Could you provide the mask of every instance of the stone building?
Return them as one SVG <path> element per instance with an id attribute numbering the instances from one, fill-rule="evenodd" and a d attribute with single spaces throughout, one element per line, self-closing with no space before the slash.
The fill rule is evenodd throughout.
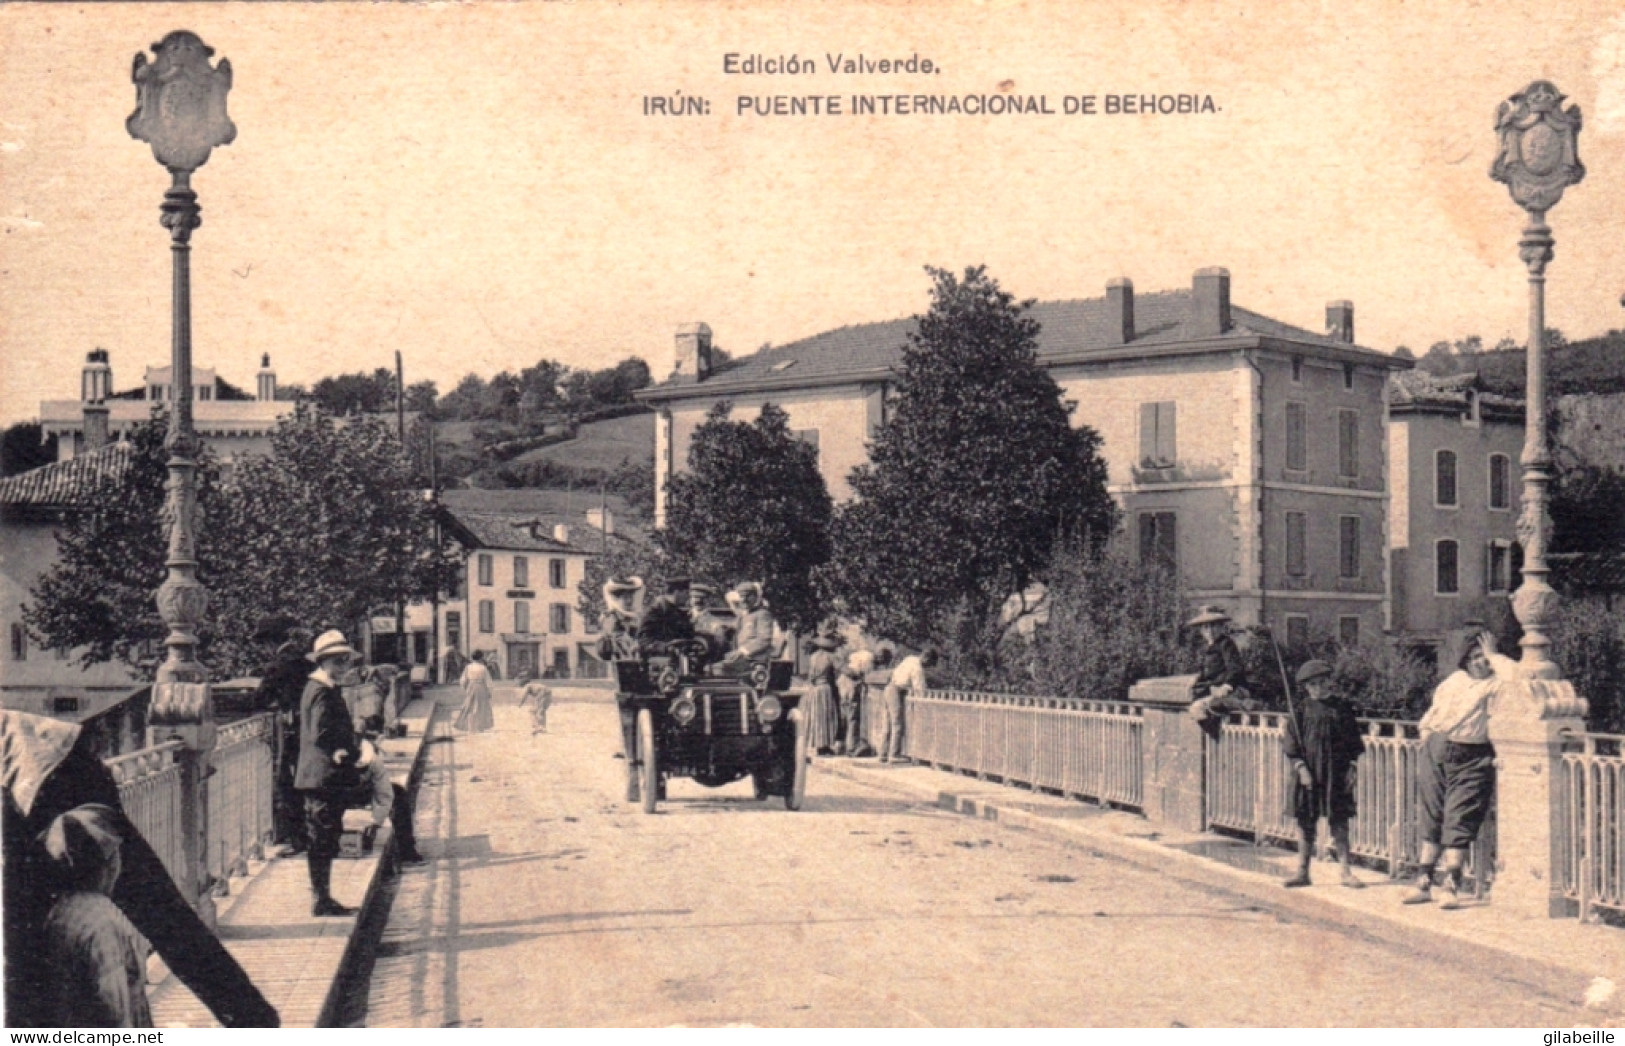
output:
<path id="1" fill-rule="evenodd" d="M 1394 632 L 1419 645 L 1436 644 L 1444 635 L 1469 623 L 1493 622 L 1510 613 L 1509 594 L 1518 587 L 1521 552 L 1515 530 L 1522 488 L 1519 458 L 1526 433 L 1523 401 L 1484 392 L 1475 373 L 1439 378 L 1418 370 L 1394 375 L 1389 386 L 1389 453 L 1393 463 L 1390 532 L 1393 613 L 1391 624 Z"/>
<path id="2" fill-rule="evenodd" d="M 47 400 L 40 404 L 40 422 L 44 438 L 58 437 L 58 460 L 68 460 L 77 454 L 111 440 L 122 440 L 132 429 L 150 419 L 155 404 L 174 402 L 171 367 L 146 367 L 141 387 L 115 393 L 109 352 L 101 348 L 89 352 L 81 373 L 81 396 L 76 400 Z M 276 399 L 277 381 L 268 354 L 264 354 L 252 398 L 239 400 L 230 385 L 218 378 L 213 368 L 192 368 L 194 429 L 227 467 L 241 456 L 269 452 L 270 436 L 280 420 L 294 409 L 295 403 Z"/>
<path id="3" fill-rule="evenodd" d="M 1038 356 L 1076 407 L 1072 420 L 1101 432 L 1111 491 L 1125 511 L 1126 538 L 1145 556 L 1163 556 L 1176 565 L 1193 600 L 1222 604 L 1243 624 L 1263 623 L 1294 637 L 1314 631 L 1352 638 L 1382 631 L 1387 621 L 1388 458 L 1386 385 L 1389 372 L 1411 364 L 1354 343 L 1353 305 L 1342 300 L 1326 306 L 1326 332 L 1308 331 L 1231 304 L 1229 271 L 1211 267 L 1197 271 L 1189 289 L 1136 296 L 1130 280 L 1112 280 L 1101 297 L 1034 304 L 1030 313 L 1040 324 Z M 731 401 L 737 417 L 750 419 L 766 401 L 784 408 L 796 433 L 817 447 L 822 472 L 836 501 L 849 498 L 848 472 L 867 458 L 867 444 L 886 417 L 886 397 L 914 321 L 903 319 L 836 329 L 714 367 L 709 326 L 699 323 L 678 328 L 675 370 L 667 380 L 637 395 L 657 409 L 655 451 L 657 526 L 663 521 L 666 479 L 684 464 L 692 435 L 713 403 Z"/>
<path id="4" fill-rule="evenodd" d="M 0 617 L 6 634 L 0 649 L 0 705 L 7 709 L 54 716 L 79 721 L 105 710 L 145 685 L 124 666 L 114 661 L 82 668 L 77 651 L 45 649 L 33 643 L 22 620 L 22 608 L 35 584 L 55 563 L 57 552 L 55 533 L 70 513 L 84 509 L 102 483 L 116 480 L 129 465 L 131 444 L 121 442 L 0 480 Z"/>

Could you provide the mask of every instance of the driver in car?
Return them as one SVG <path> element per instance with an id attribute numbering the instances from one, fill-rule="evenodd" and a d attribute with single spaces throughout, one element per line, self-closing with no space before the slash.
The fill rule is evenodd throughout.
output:
<path id="1" fill-rule="evenodd" d="M 776 624 L 763 599 L 761 585 L 756 582 L 741 582 L 731 594 L 730 602 L 737 600 L 740 618 L 735 647 L 724 660 L 724 665 L 735 672 L 748 673 L 751 665 L 769 660 L 775 644 Z"/>

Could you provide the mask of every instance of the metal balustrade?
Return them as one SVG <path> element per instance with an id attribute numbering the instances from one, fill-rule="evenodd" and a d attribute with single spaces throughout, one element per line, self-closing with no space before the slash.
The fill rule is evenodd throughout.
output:
<path id="1" fill-rule="evenodd" d="M 178 740 L 108 759 L 106 764 L 119 790 L 120 802 L 128 818 L 157 854 L 172 879 L 181 882 L 185 859 L 182 830 L 182 769 L 178 759 L 185 747 Z"/>
<path id="2" fill-rule="evenodd" d="M 1217 736 L 1207 737 L 1205 796 L 1208 825 L 1249 835 L 1256 840 L 1295 843 L 1296 826 L 1291 807 L 1293 771 L 1280 746 L 1288 718 L 1284 713 L 1237 713 L 1226 717 Z M 1421 852 L 1416 775 L 1422 745 L 1414 722 L 1362 718 L 1365 752 L 1359 763 L 1356 791 L 1357 812 L 1350 825 L 1350 849 L 1356 857 L 1383 864 L 1395 878 L 1414 866 Z M 1479 894 L 1492 882 L 1496 832 L 1494 808 L 1469 853 L 1465 871 Z"/>
<path id="3" fill-rule="evenodd" d="M 973 773 L 979 776 L 1135 808 L 1143 806 L 1141 709 L 1134 704 L 961 691 L 929 691 L 922 697 L 909 697 L 905 707 L 904 754 L 917 762 Z M 870 744 L 878 750 L 882 739 L 883 687 L 871 686 L 864 697 L 862 726 Z"/>
<path id="4" fill-rule="evenodd" d="M 211 881 L 218 883 L 245 871 L 248 859 L 260 859 L 273 834 L 272 807 L 274 787 L 273 746 L 274 714 L 265 713 L 220 726 L 209 760 L 210 772 L 207 780 L 206 867 Z"/>
<path id="5" fill-rule="evenodd" d="M 1559 865 L 1555 875 L 1566 896 L 1578 902 L 1582 920 L 1590 917 L 1592 907 L 1625 910 L 1625 735 L 1587 734 L 1572 736 L 1563 755 L 1558 798 L 1563 813 L 1558 843 Z"/>

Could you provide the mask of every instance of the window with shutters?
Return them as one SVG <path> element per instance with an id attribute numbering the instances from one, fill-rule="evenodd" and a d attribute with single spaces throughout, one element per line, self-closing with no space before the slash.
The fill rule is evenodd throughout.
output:
<path id="1" fill-rule="evenodd" d="M 449 649 L 460 651 L 462 647 L 462 624 L 460 611 L 449 611 L 445 614 L 446 634 L 446 644 Z"/>
<path id="2" fill-rule="evenodd" d="M 19 661 L 27 660 L 28 642 L 25 627 L 20 623 L 12 623 L 10 627 L 10 647 L 12 660 Z"/>
<path id="3" fill-rule="evenodd" d="M 529 587 L 528 557 L 522 556 L 515 556 L 513 560 L 513 587 L 522 589 Z"/>
<path id="4" fill-rule="evenodd" d="M 1286 543 L 1286 572 L 1290 577 L 1307 577 L 1307 512 L 1289 512 L 1285 513 Z"/>
<path id="5" fill-rule="evenodd" d="M 493 557 L 485 552 L 477 555 L 477 583 L 482 586 L 491 586 L 493 582 Z"/>
<path id="6" fill-rule="evenodd" d="M 550 631 L 555 634 L 566 634 L 571 631 L 570 622 L 570 607 L 565 604 L 552 604 L 550 608 Z"/>
<path id="7" fill-rule="evenodd" d="M 1176 404 L 1170 401 L 1140 404 L 1140 456 L 1142 468 L 1170 468 L 1175 465 L 1177 457 L 1176 422 Z"/>
<path id="8" fill-rule="evenodd" d="M 563 589 L 567 586 L 566 565 L 566 560 L 556 558 L 549 561 L 549 569 L 550 587 L 556 589 Z"/>
<path id="9" fill-rule="evenodd" d="M 481 600 L 478 604 L 478 628 L 481 633 L 491 633 L 495 631 L 494 601 L 490 600 Z"/>
<path id="10" fill-rule="evenodd" d="M 1458 543 L 1452 539 L 1440 539 L 1435 546 L 1436 582 L 1436 595 L 1453 595 L 1459 593 L 1459 584 Z"/>
<path id="11" fill-rule="evenodd" d="M 1458 503 L 1457 498 L 1457 456 L 1453 450 L 1438 450 L 1435 457 L 1435 484 L 1436 490 L 1435 507 L 1456 507 Z"/>
<path id="12" fill-rule="evenodd" d="M 1139 514 L 1139 550 L 1142 563 L 1158 565 L 1174 571 L 1178 567 L 1176 514 L 1172 512 L 1147 512 Z"/>
<path id="13" fill-rule="evenodd" d="M 1491 454 L 1489 458 L 1488 495 L 1489 508 L 1495 510 L 1510 510 L 1510 489 L 1511 473 L 1509 456 L 1502 454 Z"/>
<path id="14" fill-rule="evenodd" d="M 1338 414 L 1339 430 L 1339 476 L 1346 478 L 1357 478 L 1359 474 L 1359 412 L 1352 410 L 1340 410 Z"/>
<path id="15" fill-rule="evenodd" d="M 1294 356 L 1291 360 L 1291 379 L 1293 383 L 1301 383 L 1303 376 L 1303 357 L 1299 356 Z"/>
<path id="16" fill-rule="evenodd" d="M 1358 578 L 1361 574 L 1360 543 L 1360 517 L 1344 515 L 1339 518 L 1339 578 L 1350 579 Z"/>
<path id="17" fill-rule="evenodd" d="M 1286 407 L 1286 466 L 1287 470 L 1307 471 L 1307 405 L 1300 402 L 1287 402 Z"/>
<path id="18" fill-rule="evenodd" d="M 1353 646 L 1358 645 L 1360 636 L 1360 620 L 1358 616 L 1340 616 L 1338 620 L 1338 633 L 1339 643 L 1344 646 Z"/>
<path id="19" fill-rule="evenodd" d="M 1286 632 L 1286 645 L 1289 650 L 1301 650 L 1308 645 L 1309 637 L 1309 619 L 1307 615 L 1287 614 L 1285 618 Z"/>
<path id="20" fill-rule="evenodd" d="M 530 610 L 529 601 L 519 600 L 514 602 L 514 631 L 518 633 L 528 633 L 530 629 Z"/>

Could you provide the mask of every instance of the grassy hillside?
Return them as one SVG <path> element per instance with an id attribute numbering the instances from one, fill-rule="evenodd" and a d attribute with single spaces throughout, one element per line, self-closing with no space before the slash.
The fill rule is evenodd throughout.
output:
<path id="1" fill-rule="evenodd" d="M 1599 337 L 1580 340 L 1548 352 L 1548 386 L 1550 395 L 1625 393 L 1625 330 L 1616 330 Z M 1524 349 L 1468 354 L 1453 357 L 1458 371 L 1477 370 L 1489 390 L 1505 395 L 1520 397 L 1524 396 L 1527 364 Z"/>
<path id="2" fill-rule="evenodd" d="M 583 424 L 574 440 L 525 452 L 513 459 L 515 463 L 544 460 L 579 469 L 615 470 L 624 460 L 652 466 L 654 446 L 654 413 L 645 413 Z"/>

